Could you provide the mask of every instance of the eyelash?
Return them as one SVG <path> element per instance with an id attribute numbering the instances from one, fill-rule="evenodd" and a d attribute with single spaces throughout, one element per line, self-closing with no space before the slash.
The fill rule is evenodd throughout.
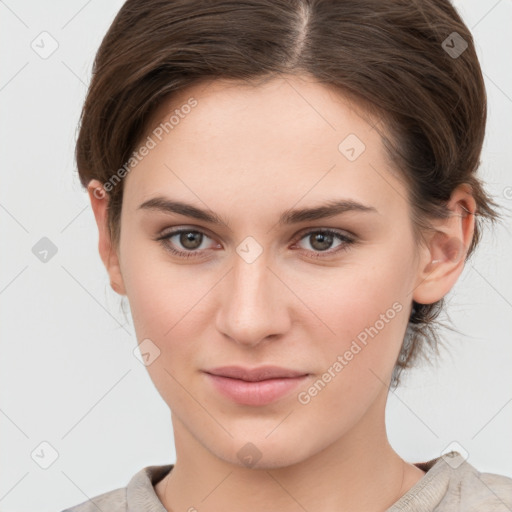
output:
<path id="1" fill-rule="evenodd" d="M 315 229 L 302 234 L 294 240 L 294 244 L 307 237 L 313 234 L 320 233 L 324 235 L 331 235 L 343 242 L 337 249 L 328 251 L 317 251 L 307 257 L 315 259 L 333 256 L 335 254 L 349 250 L 351 245 L 355 243 L 354 239 L 331 229 L 326 228 L 324 229 Z M 200 250 L 181 251 L 173 248 L 170 244 L 170 238 L 183 233 L 197 233 L 202 234 L 209 238 L 205 233 L 199 230 L 189 228 L 187 229 L 180 229 L 166 233 L 156 238 L 164 247 L 168 251 L 169 251 L 174 255 L 186 259 L 198 257 Z"/>

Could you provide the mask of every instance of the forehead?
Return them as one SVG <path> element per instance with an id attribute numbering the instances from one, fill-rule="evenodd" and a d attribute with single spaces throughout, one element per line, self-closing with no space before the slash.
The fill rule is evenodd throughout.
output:
<path id="1" fill-rule="evenodd" d="M 329 194 L 333 197 L 347 197 L 374 205 L 381 211 L 406 198 L 403 187 L 389 169 L 389 164 L 379 133 L 373 126 L 376 120 L 351 100 L 329 86 L 305 77 L 285 77 L 254 85 L 225 80 L 214 80 L 198 84 L 181 91 L 159 107 L 152 119 L 147 135 L 152 139 L 154 146 L 126 177 L 124 201 L 139 203 L 153 195 L 169 194 L 183 200 L 203 199 L 209 206 L 242 197 L 266 201 L 270 204 L 294 204 L 302 197 L 313 203 Z"/>

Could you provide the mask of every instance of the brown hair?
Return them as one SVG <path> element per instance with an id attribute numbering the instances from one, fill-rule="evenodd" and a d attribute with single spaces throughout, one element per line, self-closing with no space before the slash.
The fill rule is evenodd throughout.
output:
<path id="1" fill-rule="evenodd" d="M 470 257 L 481 236 L 481 216 L 496 222 L 500 216 L 493 201 L 476 175 L 484 136 L 487 112 L 485 88 L 471 33 L 448 0 L 239 0 L 127 0 L 104 37 L 95 59 L 92 79 L 82 112 L 76 154 L 79 177 L 84 188 L 94 178 L 105 184 L 130 158 L 146 132 L 155 110 L 178 91 L 206 80 L 231 79 L 244 83 L 257 84 L 283 74 L 308 75 L 337 89 L 348 98 L 356 98 L 368 113 L 375 113 L 384 120 L 385 133 L 379 131 L 391 159 L 408 188 L 415 234 L 429 227 L 428 218 L 443 218 L 449 215 L 446 204 L 456 186 L 469 183 L 477 206 L 474 236 L 465 258 Z M 393 372 L 391 386 L 398 386 L 400 371 L 411 366 L 427 345 L 437 352 L 438 337 L 433 324 L 445 304 L 443 299 L 433 304 L 414 303 L 405 338 Z M 108 223 L 114 246 L 118 246 L 123 187 L 122 183 L 107 189 L 109 197 Z"/>

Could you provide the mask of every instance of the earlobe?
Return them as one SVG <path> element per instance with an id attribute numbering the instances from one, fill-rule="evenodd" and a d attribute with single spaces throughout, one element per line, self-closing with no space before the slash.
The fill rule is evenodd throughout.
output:
<path id="1" fill-rule="evenodd" d="M 413 300 L 421 304 L 431 304 L 440 300 L 452 289 L 463 270 L 467 253 L 473 237 L 474 230 L 476 202 L 471 194 L 471 188 L 466 183 L 456 188 L 448 205 L 453 214 L 447 219 L 437 220 L 434 223 L 435 230 L 423 252 L 423 258 L 420 264 L 417 282 L 413 292 Z"/>
<path id="2" fill-rule="evenodd" d="M 108 225 L 108 207 L 109 197 L 102 185 L 98 180 L 93 179 L 89 183 L 87 188 L 98 229 L 99 237 L 98 246 L 100 257 L 108 272 L 112 289 L 117 293 L 121 295 L 126 295 L 124 284 L 120 268 L 119 260 L 117 252 L 113 246 Z"/>

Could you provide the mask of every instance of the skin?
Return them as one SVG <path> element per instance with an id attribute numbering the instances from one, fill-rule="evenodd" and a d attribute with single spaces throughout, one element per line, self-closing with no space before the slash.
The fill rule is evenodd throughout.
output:
<path id="1" fill-rule="evenodd" d="M 464 268 L 464 248 L 468 248 L 474 232 L 474 215 L 465 215 L 463 207 L 474 213 L 475 203 L 468 186 L 456 188 L 448 205 L 454 215 L 435 222 L 436 232 L 428 232 L 425 245 L 415 244 L 406 189 L 391 169 L 379 135 L 356 106 L 334 90 L 307 77 L 290 76 L 253 87 L 221 80 L 191 87 L 157 110 L 154 126 L 193 96 L 199 102 L 125 178 L 119 247 L 112 244 L 106 225 L 108 197 L 98 198 L 99 181 L 91 181 L 88 190 L 99 231 L 99 251 L 115 291 L 128 297 L 138 342 L 149 337 L 161 353 L 146 369 L 171 412 L 177 458 L 173 471 L 154 487 L 166 510 L 235 511 L 381 511 L 387 509 L 424 476 L 424 472 L 402 459 L 389 444 L 384 423 L 389 380 L 405 334 L 413 299 L 419 303 L 433 303 L 448 294 Z M 236 404 L 215 391 L 201 370 L 231 363 L 249 367 L 272 364 L 311 373 L 304 385 L 274 403 L 260 407 Z M 357 335 L 374 323 L 397 302 L 402 308 L 307 405 L 298 402 L 297 392 L 308 389 L 350 346 Z M 315 206 L 334 198 L 348 198 L 375 207 L 379 213 L 354 212 L 289 226 L 276 225 L 283 210 Z M 228 225 L 214 225 L 182 215 L 139 209 L 140 204 L 158 194 L 208 209 L 225 218 Z M 186 259 L 171 255 L 156 238 L 165 230 L 182 227 L 205 233 L 195 246 L 201 257 Z M 323 252 L 311 231 L 329 228 L 355 236 L 356 242 L 336 254 L 335 250 L 345 243 L 335 237 Z M 349 133 L 356 134 L 367 148 L 355 161 L 349 161 L 337 148 Z M 238 245 L 249 235 L 261 246 L 262 254 L 250 264 L 236 252 Z M 250 468 L 236 454 L 250 441 L 262 457 Z M 167 242 L 177 250 L 188 251 L 177 235 Z M 315 259 L 309 256 L 327 251 L 330 255 Z"/>

